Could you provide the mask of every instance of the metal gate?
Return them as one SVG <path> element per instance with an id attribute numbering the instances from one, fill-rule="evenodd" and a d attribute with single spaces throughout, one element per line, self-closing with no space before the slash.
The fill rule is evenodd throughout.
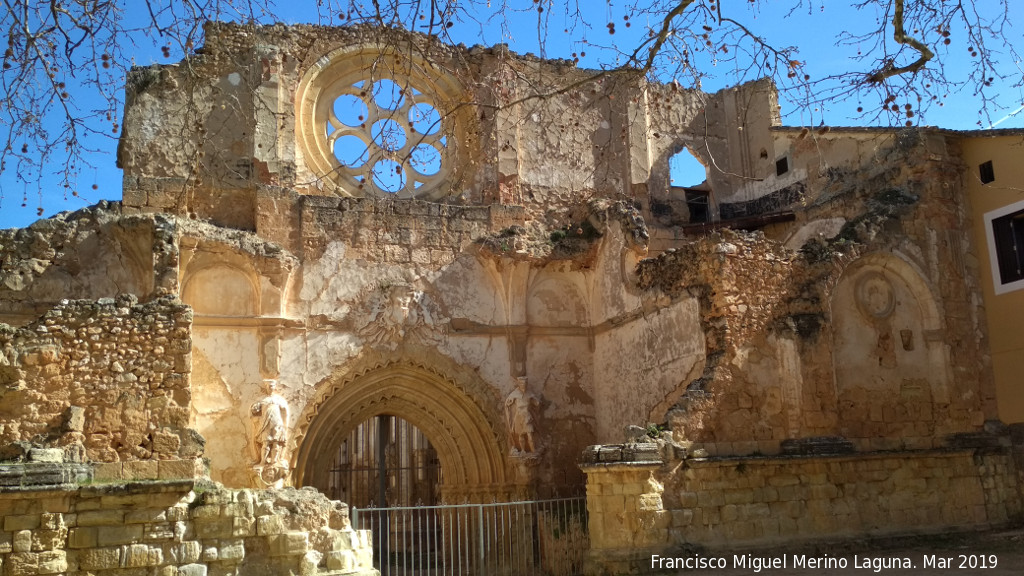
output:
<path id="1" fill-rule="evenodd" d="M 585 555 L 589 545 L 585 497 L 551 500 L 477 504 L 375 508 L 352 508 L 351 517 L 354 528 L 373 530 L 374 564 L 383 576 L 429 576 L 452 575 L 493 576 L 573 576 L 582 574 Z"/>
<path id="2" fill-rule="evenodd" d="M 358 507 L 370 507 L 429 505 L 437 503 L 437 487 L 441 480 L 441 471 L 436 452 L 425 435 L 408 421 L 395 416 L 380 415 L 371 418 L 357 426 L 339 446 L 331 469 L 326 493 L 333 498 Z"/>

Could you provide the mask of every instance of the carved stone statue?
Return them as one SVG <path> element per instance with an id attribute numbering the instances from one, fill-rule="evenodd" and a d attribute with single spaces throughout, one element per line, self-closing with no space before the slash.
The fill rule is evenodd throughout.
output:
<path id="1" fill-rule="evenodd" d="M 537 447 L 534 440 L 534 413 L 539 405 L 538 399 L 527 391 L 527 377 L 515 377 L 517 385 L 507 396 L 504 403 L 506 423 L 509 435 L 509 439 L 512 450 L 512 455 L 517 456 L 533 454 L 537 452 Z"/>
<path id="2" fill-rule="evenodd" d="M 257 449 L 257 462 L 255 467 L 258 474 L 267 484 L 272 484 L 282 479 L 287 471 L 288 464 L 285 454 L 288 437 L 289 406 L 287 400 L 277 393 L 277 380 L 267 379 L 263 381 L 266 396 L 252 405 L 251 412 L 254 422 L 254 437 Z"/>

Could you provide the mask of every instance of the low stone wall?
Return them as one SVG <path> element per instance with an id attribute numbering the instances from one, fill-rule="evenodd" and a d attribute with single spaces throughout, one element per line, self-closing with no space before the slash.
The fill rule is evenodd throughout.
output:
<path id="1" fill-rule="evenodd" d="M 793 542 L 983 528 L 1008 524 L 1024 517 L 1020 476 L 1009 448 L 976 449 L 814 456 L 687 459 L 668 464 L 657 462 L 612 462 L 597 460 L 585 465 L 591 545 L 588 573 L 626 573 L 649 567 L 651 553 L 663 554 L 688 544 L 716 548 L 754 547 Z"/>
<path id="2" fill-rule="evenodd" d="M 374 574 L 369 531 L 353 531 L 349 524 L 347 507 L 312 490 L 247 491 L 181 481 L 116 484 L 0 492 L 0 573 L 9 576 L 76 574 L 99 576 L 204 576 L 243 574 L 247 576 L 311 575 L 321 573 Z"/>

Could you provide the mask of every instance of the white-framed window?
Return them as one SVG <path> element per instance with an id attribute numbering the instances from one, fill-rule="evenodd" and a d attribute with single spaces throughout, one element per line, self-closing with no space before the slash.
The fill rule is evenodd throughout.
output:
<path id="1" fill-rule="evenodd" d="M 984 215 L 984 221 L 993 279 L 994 290 L 997 295 L 1017 290 L 1024 289 L 1024 200 L 989 212 Z"/>

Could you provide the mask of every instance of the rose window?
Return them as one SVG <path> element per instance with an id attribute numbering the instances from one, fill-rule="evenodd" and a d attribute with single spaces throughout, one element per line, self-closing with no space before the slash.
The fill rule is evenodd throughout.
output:
<path id="1" fill-rule="evenodd" d="M 334 92 L 321 95 L 321 105 L 329 105 L 325 114 L 318 115 L 327 145 L 336 164 L 335 169 L 341 179 L 361 190 L 377 194 L 394 194 L 400 197 L 416 197 L 437 187 L 445 174 L 448 139 L 438 107 L 425 93 L 406 81 L 401 83 L 388 78 L 374 81 L 362 80 L 340 87 Z"/>
<path id="2" fill-rule="evenodd" d="M 319 58 L 304 73 L 295 92 L 298 183 L 319 192 L 346 196 L 375 196 L 437 200 L 462 191 L 463 183 L 471 180 L 475 164 L 467 159 L 478 149 L 477 125 L 473 107 L 461 105 L 467 98 L 465 89 L 455 74 L 446 72 L 457 68 L 424 59 L 416 50 L 398 49 L 394 46 L 374 44 L 339 48 Z"/>

